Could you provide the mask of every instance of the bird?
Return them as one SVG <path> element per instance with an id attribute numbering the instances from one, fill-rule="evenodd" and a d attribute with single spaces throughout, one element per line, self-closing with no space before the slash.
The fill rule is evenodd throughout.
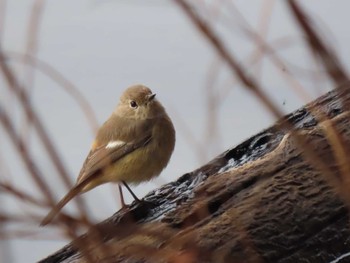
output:
<path id="1" fill-rule="evenodd" d="M 64 206 L 72 199 L 78 195 L 86 192 L 102 184 L 110 182 L 118 183 L 119 188 L 121 192 L 121 184 L 125 185 L 137 201 L 138 199 L 127 185 L 132 184 L 136 185 L 142 182 L 148 181 L 159 175 L 167 165 L 174 150 L 176 138 L 176 134 L 174 126 L 164 107 L 156 98 L 156 94 L 151 91 L 151 89 L 144 85 L 138 84 L 127 88 L 122 94 L 117 106 L 110 116 L 98 130 L 95 138 L 75 184 L 61 200 L 56 204 L 42 221 L 41 226 L 46 225 L 51 222 Z M 125 206 L 124 199 L 121 197 L 122 205 Z"/>

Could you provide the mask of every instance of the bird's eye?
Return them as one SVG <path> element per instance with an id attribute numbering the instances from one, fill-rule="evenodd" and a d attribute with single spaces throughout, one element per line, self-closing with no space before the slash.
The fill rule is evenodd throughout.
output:
<path id="1" fill-rule="evenodd" d="M 130 107 L 134 108 L 135 110 L 138 106 L 137 103 L 134 101 L 130 101 Z"/>

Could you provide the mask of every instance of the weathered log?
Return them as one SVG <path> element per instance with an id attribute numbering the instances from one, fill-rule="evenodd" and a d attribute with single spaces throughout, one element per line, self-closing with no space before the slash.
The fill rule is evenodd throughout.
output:
<path id="1" fill-rule="evenodd" d="M 110 218 L 94 227 L 89 232 L 40 262 L 200 262 L 328 262 L 350 251 L 350 234 L 348 212 L 349 205 L 347 191 L 348 174 L 350 142 L 350 113 L 344 105 L 350 105 L 350 92 L 345 87 L 328 93 L 302 108 L 288 115 L 271 127 L 222 154 L 206 165 L 181 177 L 176 181 L 165 185 L 144 196 L 146 202 L 132 205 L 129 211 L 119 211 Z"/>

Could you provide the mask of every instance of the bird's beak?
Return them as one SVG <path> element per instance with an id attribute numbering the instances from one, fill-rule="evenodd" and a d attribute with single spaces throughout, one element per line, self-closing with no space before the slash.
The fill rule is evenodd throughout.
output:
<path id="1" fill-rule="evenodd" d="M 153 94 L 147 95 L 148 99 L 149 102 L 153 100 L 155 98 L 156 94 L 154 92 Z"/>

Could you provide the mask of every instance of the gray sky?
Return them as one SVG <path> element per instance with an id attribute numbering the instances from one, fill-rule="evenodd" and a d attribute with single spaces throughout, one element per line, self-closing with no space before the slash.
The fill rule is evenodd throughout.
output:
<path id="1" fill-rule="evenodd" d="M 146 84 L 155 92 L 173 120 L 177 131 L 177 144 L 169 165 L 159 178 L 134 188 L 136 193 L 141 197 L 149 191 L 184 174 L 204 164 L 225 150 L 239 143 L 274 123 L 275 119 L 256 99 L 231 77 L 227 68 L 220 62 L 210 46 L 179 9 L 171 1 L 159 0 L 134 0 L 122 1 L 62 0 L 46 2 L 39 32 L 37 56 L 54 67 L 79 88 L 92 106 L 100 124 L 108 117 L 116 105 L 120 95 L 125 88 L 136 83 Z M 262 83 L 265 90 L 286 114 L 333 87 L 322 77 L 310 73 L 319 71 L 303 46 L 303 41 L 283 1 L 233 0 L 216 1 L 216 11 L 212 9 L 207 15 L 229 48 Z M 56 83 L 39 71 L 35 71 L 33 94 L 33 102 L 74 181 L 87 154 L 94 136 L 89 124 L 74 100 Z M 312 14 L 321 33 L 338 53 L 344 65 L 348 68 L 350 63 L 348 21 L 349 1 L 333 1 L 319 0 L 307 2 L 307 10 Z M 237 8 L 251 28 L 260 31 L 267 13 L 271 11 L 270 21 L 267 32 L 267 42 L 278 46 L 278 54 L 293 73 L 294 78 L 302 84 L 309 97 L 300 96 L 286 81 L 283 71 L 272 64 L 268 57 L 263 60 L 261 73 L 249 61 L 256 47 L 255 41 L 242 31 L 242 26 L 246 26 L 235 12 L 233 6 Z M 38 235 L 10 241 L 2 241 L 2 248 L 9 247 L 5 252 L 12 256 L 13 262 L 33 262 L 57 250 L 67 242 L 51 229 L 37 227 Z M 25 53 L 30 13 L 34 0 L 7 0 L 4 29 L 0 36 L 5 51 Z M 37 191 L 12 149 L 4 132 L 0 129 L 0 167 L 1 177 L 8 179 L 17 186 L 33 194 Z M 93 217 L 98 221 L 112 215 L 118 208 L 116 186 L 104 185 L 84 195 Z M 34 158 L 43 170 L 46 178 L 57 198 L 62 197 L 67 191 L 58 178 L 42 147 L 35 136 L 28 136 Z M 23 120 L 15 100 L 8 92 L 0 77 L 0 102 L 11 113 L 19 128 L 23 128 Z M 214 95 L 221 94 L 224 99 L 218 103 L 216 123 L 208 122 L 208 86 Z M 29 207 L 4 197 L 7 212 L 34 211 Z M 26 68 L 14 62 L 23 82 L 27 84 Z M 216 76 L 215 84 L 209 85 L 212 75 Z M 75 206 L 67 205 L 68 210 L 74 212 Z M 193 1 L 197 3 L 213 3 L 215 1 Z M 40 212 L 44 216 L 48 211 L 43 208 Z"/>

